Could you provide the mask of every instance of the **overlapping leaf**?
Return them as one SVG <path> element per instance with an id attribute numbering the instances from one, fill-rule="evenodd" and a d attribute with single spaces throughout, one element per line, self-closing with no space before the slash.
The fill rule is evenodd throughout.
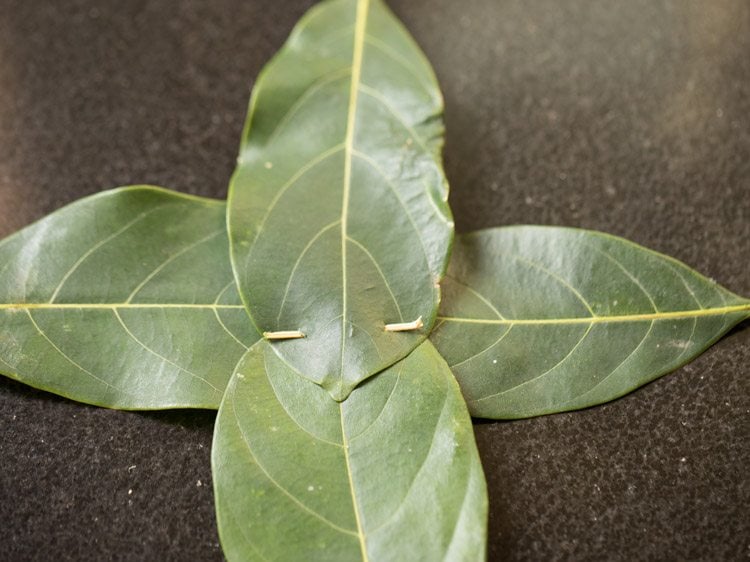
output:
<path id="1" fill-rule="evenodd" d="M 449 367 L 430 342 L 422 342 L 433 323 L 453 228 L 441 164 L 442 102 L 433 73 L 420 50 L 380 0 L 328 0 L 310 12 L 257 82 L 230 191 L 230 241 L 226 236 L 224 203 L 143 187 L 115 190 L 75 203 L 0 243 L 0 371 L 25 383 L 85 402 L 120 408 L 219 407 L 212 459 L 219 529 L 225 554 L 231 560 L 483 560 L 488 497 L 466 405 Z M 750 313 L 750 304 L 673 260 L 608 235 L 560 228 L 516 227 L 481 232 L 461 238 L 446 283 L 446 299 L 432 340 L 447 358 L 474 415 L 503 418 L 524 417 L 588 406 L 615 398 L 691 359 Z M 306 338 L 275 343 L 259 342 L 244 305 L 261 331 L 300 330 Z M 422 330 L 392 334 L 385 326 L 423 318 Z"/>
<path id="2" fill-rule="evenodd" d="M 273 353 L 266 342 L 258 342 L 243 359 L 229 385 L 216 422 L 212 459 L 219 530 L 225 554 L 229 560 L 319 560 L 329 562 L 340 560 L 478 561 L 484 559 L 487 505 L 485 483 L 475 444 L 471 422 L 458 386 L 444 361 L 427 341 L 405 359 L 358 387 L 345 402 L 336 403 L 323 389 L 298 375 Z"/>
<path id="3" fill-rule="evenodd" d="M 256 84 L 229 199 L 232 258 L 243 299 L 260 331 L 300 330 L 307 338 L 274 343 L 279 356 L 341 400 L 362 380 L 401 359 L 424 338 L 433 321 L 439 297 L 438 282 L 443 272 L 452 234 L 446 183 L 439 158 L 442 142 L 442 99 L 430 66 L 408 34 L 380 0 L 328 0 L 310 11 L 297 27 L 283 49 L 265 69 Z M 426 326 L 422 331 L 395 333 L 384 332 L 385 324 L 414 321 L 421 316 Z"/>
<path id="4" fill-rule="evenodd" d="M 258 339 L 237 294 L 229 262 L 224 202 L 181 195 L 152 187 L 135 187 L 107 191 L 71 204 L 0 243 L 0 372 L 27 384 L 80 401 L 117 408 L 217 407 L 233 368 L 246 349 Z"/>
<path id="5" fill-rule="evenodd" d="M 483 231 L 458 238 L 444 288 L 445 293 L 438 324 L 431 338 L 457 377 L 473 415 L 492 418 L 518 418 L 580 408 L 612 400 L 688 362 L 738 322 L 750 316 L 750 302 L 726 290 L 677 261 L 618 238 L 589 231 L 547 227 L 510 227 Z"/>

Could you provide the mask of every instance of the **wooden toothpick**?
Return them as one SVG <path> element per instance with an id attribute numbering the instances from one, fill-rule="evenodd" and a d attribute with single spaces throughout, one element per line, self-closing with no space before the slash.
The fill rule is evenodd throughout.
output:
<path id="1" fill-rule="evenodd" d="M 394 332 L 411 331 L 420 329 L 424 326 L 421 316 L 415 320 L 411 322 L 398 323 L 386 324 L 384 330 L 390 332 Z"/>
<path id="2" fill-rule="evenodd" d="M 267 340 L 278 340 L 295 339 L 306 338 L 305 334 L 300 331 L 296 330 L 290 330 L 286 331 L 263 332 L 263 337 Z"/>
<path id="3" fill-rule="evenodd" d="M 421 316 L 414 321 L 408 322 L 386 324 L 384 328 L 386 332 L 399 332 L 419 330 L 424 326 L 422 318 Z M 285 331 L 264 332 L 263 337 L 267 340 L 277 340 L 298 339 L 307 337 L 304 333 L 298 330 L 289 330 Z"/>

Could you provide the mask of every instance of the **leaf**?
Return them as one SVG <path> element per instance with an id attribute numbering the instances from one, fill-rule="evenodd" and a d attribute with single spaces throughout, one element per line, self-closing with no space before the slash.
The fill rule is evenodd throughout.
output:
<path id="1" fill-rule="evenodd" d="M 474 416 L 493 418 L 519 418 L 581 408 L 612 400 L 680 366 L 702 352 L 735 324 L 750 316 L 750 302 L 726 290 L 677 261 L 614 236 L 583 230 L 548 227 L 511 227 L 485 230 L 459 238 L 444 286 L 445 297 L 432 341 L 450 364 Z"/>
<path id="2" fill-rule="evenodd" d="M 359 386 L 344 403 L 334 402 L 324 390 L 301 377 L 271 351 L 268 343 L 260 342 L 243 357 L 229 385 L 217 419 L 212 450 L 212 464 L 219 533 L 227 560 L 410 560 L 484 560 L 487 509 L 486 486 L 473 435 L 472 425 L 459 389 L 444 361 L 427 341 L 404 360 Z"/>
<path id="3" fill-rule="evenodd" d="M 27 384 L 76 400 L 103 406 L 132 409 L 192 407 L 217 408 L 234 365 L 258 338 L 237 295 L 228 257 L 224 202 L 188 196 L 152 187 L 130 187 L 104 192 L 71 204 L 0 243 L 0 372 Z"/>
<path id="4" fill-rule="evenodd" d="M 430 66 L 409 35 L 380 0 L 332 0 L 313 8 L 301 21 L 282 50 L 262 73 L 255 87 L 229 198 L 229 225 L 233 263 L 242 297 L 260 332 L 300 330 L 306 338 L 273 343 L 277 354 L 340 401 L 362 380 L 399 360 L 423 340 L 434 320 L 439 298 L 438 282 L 443 274 L 453 231 L 447 200 L 447 185 L 440 162 L 443 133 L 441 96 Z M 411 332 L 384 332 L 385 324 L 415 321 L 421 316 L 426 328 Z"/>

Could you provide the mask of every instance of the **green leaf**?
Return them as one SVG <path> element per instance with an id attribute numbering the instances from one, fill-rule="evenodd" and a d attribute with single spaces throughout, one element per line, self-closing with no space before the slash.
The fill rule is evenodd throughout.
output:
<path id="1" fill-rule="evenodd" d="M 82 402 L 117 408 L 142 409 L 189 407 L 217 408 L 236 362 L 258 338 L 238 297 L 229 262 L 223 202 L 187 196 L 152 187 L 130 187 L 104 192 L 73 203 L 0 242 L 0 372 L 22 382 Z"/>
<path id="2" fill-rule="evenodd" d="M 484 560 L 487 509 L 486 486 L 474 439 L 472 425 L 459 389 L 446 364 L 429 342 L 425 342 L 404 360 L 358 387 L 345 402 L 336 403 L 324 390 L 301 377 L 271 351 L 268 343 L 258 342 L 241 361 L 229 385 L 217 419 L 212 456 L 218 527 L 227 560 L 320 560 L 324 561 L 381 560 Z"/>
<path id="3" fill-rule="evenodd" d="M 545 227 L 510 227 L 481 231 L 458 238 L 444 287 L 445 295 L 437 327 L 430 337 L 450 365 L 461 386 L 473 416 L 492 418 L 519 418 L 581 408 L 612 400 L 690 361 L 741 320 L 750 317 L 750 301 L 740 298 L 675 260 L 614 236 L 576 229 Z"/>
<path id="4" fill-rule="evenodd" d="M 305 333 L 306 338 L 273 343 L 277 353 L 309 379 L 321 385 L 340 401 L 361 381 L 401 359 L 424 339 L 434 320 L 439 298 L 439 281 L 443 273 L 454 229 L 447 201 L 447 185 L 440 162 L 443 133 L 441 96 L 432 70 L 413 40 L 380 0 L 329 0 L 312 9 L 301 21 L 282 50 L 261 74 L 254 91 L 229 199 L 229 225 L 233 263 L 242 297 L 260 332 L 296 330 Z M 394 333 L 383 330 L 386 324 L 416 321 L 420 316 L 425 324 L 422 330 Z"/>

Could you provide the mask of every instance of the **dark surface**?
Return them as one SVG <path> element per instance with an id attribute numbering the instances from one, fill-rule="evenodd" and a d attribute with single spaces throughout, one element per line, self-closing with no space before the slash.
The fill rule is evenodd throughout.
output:
<path id="1" fill-rule="evenodd" d="M 642 0 L 623 2 L 392 0 L 391 4 L 417 38 L 436 68 L 447 102 L 448 145 L 445 152 L 458 231 L 512 223 L 562 224 L 609 231 L 679 258 L 739 294 L 750 295 L 750 4 L 746 0 L 699 2 Z M 0 236 L 7 234 L 81 196 L 121 184 L 153 183 L 192 193 L 224 197 L 252 81 L 310 2 L 267 0 L 162 1 L 0 0 Z M 750 555 L 750 328 L 736 330 L 692 364 L 614 403 L 584 411 L 523 421 L 477 423 L 477 437 L 489 484 L 491 506 L 489 551 L 491 560 L 742 560 Z M 0 560 L 220 560 L 213 513 L 209 458 L 213 412 L 125 413 L 79 405 L 2 379 L 0 383 Z"/>

